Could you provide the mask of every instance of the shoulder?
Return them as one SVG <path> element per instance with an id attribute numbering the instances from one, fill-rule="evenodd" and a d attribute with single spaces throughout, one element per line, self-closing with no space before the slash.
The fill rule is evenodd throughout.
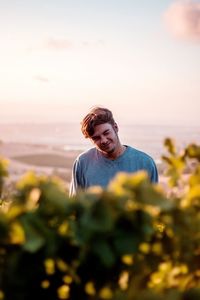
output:
<path id="1" fill-rule="evenodd" d="M 79 171 L 84 170 L 93 158 L 95 154 L 95 148 L 91 148 L 91 149 L 85 151 L 79 154 L 75 159 L 73 163 L 73 171 L 76 172 L 81 172 Z"/>
<path id="2" fill-rule="evenodd" d="M 91 148 L 79 154 L 76 159 L 78 161 L 84 161 L 88 159 L 90 159 L 96 155 L 96 148 Z"/>
<path id="3" fill-rule="evenodd" d="M 135 156 L 135 157 L 147 160 L 151 160 L 150 161 L 154 159 L 148 154 L 140 150 L 134 148 L 130 146 L 127 146 L 127 154 Z"/>
<path id="4" fill-rule="evenodd" d="M 130 159 L 133 159 L 137 161 L 141 166 L 145 166 L 147 168 L 151 169 L 156 167 L 156 165 L 154 159 L 148 154 L 140 150 L 134 148 L 130 146 L 128 146 L 127 150 L 127 155 L 129 155 Z"/>

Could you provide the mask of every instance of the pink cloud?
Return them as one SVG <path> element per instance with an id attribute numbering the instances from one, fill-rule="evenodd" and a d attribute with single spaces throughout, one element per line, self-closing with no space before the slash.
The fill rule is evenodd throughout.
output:
<path id="1" fill-rule="evenodd" d="M 183 39 L 198 41 L 200 42 L 200 2 L 194 1 L 186 1 L 182 0 L 181 2 L 180 0 L 173 3 L 164 14 L 164 19 L 168 29 L 175 37 Z"/>
<path id="2" fill-rule="evenodd" d="M 64 50 L 69 49 L 73 46 L 71 41 L 70 41 L 66 39 L 50 38 L 49 38 L 46 43 L 46 47 L 51 49 L 60 50 Z"/>
<path id="3" fill-rule="evenodd" d="M 34 79 L 38 81 L 46 83 L 49 82 L 49 79 L 46 77 L 39 75 L 35 76 L 34 75 Z"/>
<path id="4" fill-rule="evenodd" d="M 66 50 L 74 48 L 87 47 L 89 48 L 94 47 L 100 47 L 104 46 L 104 41 L 99 39 L 99 40 L 90 41 L 84 40 L 86 41 L 80 41 L 76 43 L 73 42 L 67 39 L 62 39 L 50 37 L 45 43 L 45 48 L 56 50 Z"/>
<path id="5" fill-rule="evenodd" d="M 84 47 L 100 47 L 105 45 L 104 41 L 102 40 L 97 40 L 93 41 L 92 42 L 90 41 L 82 41 L 81 45 Z"/>

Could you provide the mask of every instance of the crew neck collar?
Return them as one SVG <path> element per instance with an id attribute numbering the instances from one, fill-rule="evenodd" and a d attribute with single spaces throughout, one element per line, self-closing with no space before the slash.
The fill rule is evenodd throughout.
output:
<path id="1" fill-rule="evenodd" d="M 110 161 L 108 162 L 113 161 L 114 162 L 119 160 L 123 158 L 129 147 L 127 145 L 123 145 L 125 148 L 123 152 L 117 157 L 114 159 L 109 158 L 105 156 L 101 153 L 102 152 L 96 149 L 98 153 L 101 157 L 103 159 L 106 161 Z"/>

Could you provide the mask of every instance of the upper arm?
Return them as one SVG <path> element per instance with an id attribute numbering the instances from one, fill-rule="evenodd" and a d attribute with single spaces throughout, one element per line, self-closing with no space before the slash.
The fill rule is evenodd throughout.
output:
<path id="1" fill-rule="evenodd" d="M 80 178 L 79 180 L 80 174 L 80 168 L 79 161 L 80 160 L 76 159 L 73 165 L 71 179 L 70 187 L 69 192 L 69 196 L 73 196 L 76 195 L 78 189 L 80 185 Z"/>
<path id="2" fill-rule="evenodd" d="M 150 178 L 152 183 L 157 183 L 158 181 L 158 171 L 155 163 L 152 158 L 152 164 L 151 177 Z"/>

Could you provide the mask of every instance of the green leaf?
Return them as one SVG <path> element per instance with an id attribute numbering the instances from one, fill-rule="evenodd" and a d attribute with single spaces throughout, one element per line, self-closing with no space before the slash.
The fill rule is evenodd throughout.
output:
<path id="1" fill-rule="evenodd" d="M 42 226 L 44 226 L 44 224 L 40 223 L 37 218 L 36 215 L 29 214 L 25 214 L 27 215 L 24 215 L 21 221 L 22 224 L 24 228 L 25 234 L 25 242 L 23 245 L 23 247 L 26 251 L 31 252 L 37 252 L 43 245 L 44 247 L 45 241 L 46 239 L 44 234 L 43 233 Z"/>
<path id="2" fill-rule="evenodd" d="M 114 254 L 110 246 L 106 241 L 102 239 L 97 239 L 99 240 L 95 240 L 95 241 L 92 245 L 91 249 L 98 257 L 101 260 L 102 264 L 109 268 L 113 266 L 115 262 L 116 259 Z"/>

